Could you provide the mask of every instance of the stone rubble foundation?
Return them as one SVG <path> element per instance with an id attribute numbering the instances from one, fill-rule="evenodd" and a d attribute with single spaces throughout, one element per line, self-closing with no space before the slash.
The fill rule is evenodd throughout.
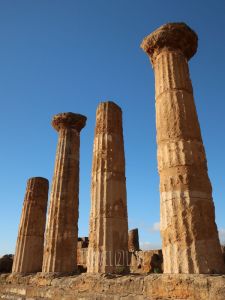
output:
<path id="1" fill-rule="evenodd" d="M 146 299 L 157 300 L 181 299 L 202 300 L 225 300 L 225 276 L 221 275 L 160 274 L 138 275 L 124 275 L 90 274 L 84 274 L 57 278 L 52 275 L 41 277 L 41 274 L 24 276 L 4 274 L 0 276 L 0 299 L 23 300 L 34 300 L 38 299 L 43 300 L 47 299 L 62 300 L 87 299 L 94 300 L 100 299 L 115 300 L 119 299 L 128 300 L 142 300 Z"/>

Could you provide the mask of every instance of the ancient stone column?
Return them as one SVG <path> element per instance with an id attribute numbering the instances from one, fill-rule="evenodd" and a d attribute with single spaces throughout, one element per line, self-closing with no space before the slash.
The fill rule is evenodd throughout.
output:
<path id="1" fill-rule="evenodd" d="M 127 270 L 128 258 L 128 222 L 127 213 L 126 190 L 125 165 L 124 147 L 122 123 L 122 112 L 119 106 L 112 102 L 104 102 L 99 104 L 96 114 L 96 124 L 94 142 L 92 172 L 91 203 L 89 234 L 89 241 L 87 267 L 87 271 L 91 273 L 96 273 L 121 272 Z"/>
<path id="2" fill-rule="evenodd" d="M 140 250 L 139 245 L 139 239 L 138 228 L 134 228 L 136 229 L 129 230 L 128 235 L 128 250 L 131 252 L 135 251 L 139 251 Z"/>
<path id="3" fill-rule="evenodd" d="M 46 219 L 46 215 L 48 196 L 48 190 L 49 184 L 47 179 L 40 177 L 31 178 L 27 181 L 27 185 L 26 192 L 19 227 L 18 235 L 15 253 L 12 270 L 12 273 L 29 273 L 40 272 L 42 268 L 43 253 L 44 241 L 44 235 Z"/>
<path id="4" fill-rule="evenodd" d="M 150 58 L 155 74 L 156 121 L 158 152 L 158 169 L 160 177 L 160 209 L 161 219 L 160 223 L 163 246 L 164 268 L 164 273 L 224 273 L 224 267 L 215 219 L 214 205 L 212 197 L 212 190 L 207 171 L 207 162 L 194 100 L 192 86 L 189 74 L 188 60 L 196 53 L 198 39 L 196 33 L 183 23 L 173 23 L 162 26 L 144 39 L 141 46 Z"/>
<path id="5" fill-rule="evenodd" d="M 61 113 L 54 116 L 52 122 L 52 126 L 59 132 L 59 137 L 56 156 L 55 167 L 52 185 L 50 205 L 48 213 L 48 219 L 47 223 L 42 273 L 46 273 L 55 272 L 64 273 L 76 271 L 77 263 L 77 248 L 78 230 L 79 178 L 79 159 L 80 137 L 80 131 L 85 125 L 86 121 L 86 117 L 82 115 L 71 113 Z"/>

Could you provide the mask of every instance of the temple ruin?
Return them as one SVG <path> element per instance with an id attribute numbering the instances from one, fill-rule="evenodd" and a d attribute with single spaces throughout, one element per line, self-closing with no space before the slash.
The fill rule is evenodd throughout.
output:
<path id="1" fill-rule="evenodd" d="M 207 162 L 190 79 L 188 62 L 197 51 L 198 38 L 195 32 L 184 23 L 170 23 L 160 27 L 144 39 L 141 46 L 150 59 L 155 74 L 155 94 L 158 170 L 160 178 L 160 228 L 162 240 L 162 250 L 140 250 L 138 228 L 128 231 L 128 222 L 122 111 L 115 102 L 101 102 L 97 108 L 91 179 L 91 202 L 89 232 L 89 237 L 78 238 L 79 194 L 79 171 L 80 133 L 86 122 L 86 116 L 73 113 L 61 113 L 53 117 L 52 125 L 59 135 L 46 229 L 45 224 L 48 194 L 48 179 L 35 177 L 28 180 L 19 229 L 14 260 L 11 275 L 0 275 L 0 292 L 3 299 L 25 299 L 24 295 L 32 299 L 73 299 L 80 294 L 86 299 L 196 299 L 201 300 L 210 299 L 225 300 L 225 276 L 210 276 L 210 274 L 225 274 L 225 247 L 220 247 L 210 180 L 208 176 Z M 12 264 L 12 256 L 6 256 L 2 262 L 4 270 L 8 270 L 11 265 L 6 264 L 7 259 Z M 39 272 L 35 275 L 23 276 L 26 274 Z M 12 298 L 18 296 L 22 294 L 21 298 Z M 202 277 L 197 274 L 207 274 Z M 66 278 L 61 275 L 71 275 Z"/>

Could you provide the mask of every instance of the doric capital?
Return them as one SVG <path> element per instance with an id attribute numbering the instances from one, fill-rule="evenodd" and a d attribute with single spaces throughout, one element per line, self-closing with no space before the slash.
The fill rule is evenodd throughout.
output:
<path id="1" fill-rule="evenodd" d="M 69 112 L 65 113 L 60 113 L 54 116 L 52 120 L 52 126 L 58 131 L 63 128 L 69 128 L 76 129 L 79 133 L 84 126 L 85 126 L 87 118 L 86 117 L 82 115 Z"/>
<path id="2" fill-rule="evenodd" d="M 188 60 L 196 53 L 198 44 L 198 38 L 196 33 L 188 26 L 184 23 L 169 23 L 160 27 L 152 33 L 146 37 L 144 39 L 141 44 L 141 48 L 149 55 L 153 64 L 157 55 L 164 49 L 173 50 L 177 50 L 182 52 Z"/>

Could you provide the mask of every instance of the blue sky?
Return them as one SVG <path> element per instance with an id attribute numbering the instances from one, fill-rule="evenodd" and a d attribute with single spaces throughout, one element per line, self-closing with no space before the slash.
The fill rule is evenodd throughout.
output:
<path id="1" fill-rule="evenodd" d="M 225 1 L 195 1 L 105 0 L 0 0 L 0 93 L 1 115 L 0 119 L 1 137 L 0 160 L 0 255 L 14 252 L 17 233 L 27 179 L 34 176 L 42 176 L 52 180 L 57 139 L 57 134 L 50 124 L 51 118 L 56 113 L 70 111 L 84 114 L 89 119 L 81 134 L 80 180 L 80 203 L 79 236 L 88 235 L 88 229 L 90 202 L 90 179 L 96 107 L 100 101 L 111 100 L 119 104 L 123 108 L 129 224 L 130 228 L 138 227 L 142 247 L 160 247 L 160 237 L 158 229 L 159 215 L 159 179 L 157 174 L 154 93 L 154 78 L 152 69 L 147 57 L 139 46 L 144 37 L 162 24 L 173 21 L 184 21 L 199 34 L 199 50 L 190 63 L 191 76 L 194 88 L 194 94 L 208 160 L 209 172 L 214 190 L 213 194 L 216 208 L 216 219 L 221 236 L 225 235 L 225 136 L 225 93 L 224 89 L 225 81 L 224 69 L 225 65 Z"/>

